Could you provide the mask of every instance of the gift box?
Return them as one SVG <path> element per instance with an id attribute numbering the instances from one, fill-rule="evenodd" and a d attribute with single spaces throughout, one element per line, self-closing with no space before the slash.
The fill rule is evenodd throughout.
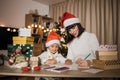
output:
<path id="1" fill-rule="evenodd" d="M 13 44 L 33 44 L 33 42 L 27 41 L 22 41 L 18 40 L 20 41 L 13 41 Z"/>
<path id="2" fill-rule="evenodd" d="M 117 54 L 118 56 L 118 51 L 96 51 L 96 59 L 101 60 L 117 60 L 118 58 Z"/>
<path id="3" fill-rule="evenodd" d="M 19 28 L 19 36 L 31 36 L 31 29 L 25 28 Z"/>
<path id="4" fill-rule="evenodd" d="M 9 44 L 8 47 L 8 56 L 12 54 L 17 48 L 19 46 L 21 46 L 22 50 L 22 52 L 25 56 L 29 57 L 32 56 L 36 56 L 40 55 L 40 54 L 42 50 L 41 45 L 39 44 Z"/>
<path id="5" fill-rule="evenodd" d="M 117 49 L 117 45 L 100 45 L 98 49 L 98 51 L 116 51 Z"/>
<path id="6" fill-rule="evenodd" d="M 94 59 L 93 62 L 93 67 L 102 69 L 106 70 L 113 69 L 120 69 L 120 60 L 98 60 Z"/>
<path id="7" fill-rule="evenodd" d="M 34 37 L 21 36 L 13 36 L 13 44 L 33 44 L 34 42 Z"/>
<path id="8" fill-rule="evenodd" d="M 22 54 L 23 54 L 28 57 L 32 56 L 33 49 L 33 45 L 29 44 L 11 44 L 9 45 L 8 46 L 8 56 L 12 54 L 18 47 L 19 46 L 21 46 L 22 50 Z"/>

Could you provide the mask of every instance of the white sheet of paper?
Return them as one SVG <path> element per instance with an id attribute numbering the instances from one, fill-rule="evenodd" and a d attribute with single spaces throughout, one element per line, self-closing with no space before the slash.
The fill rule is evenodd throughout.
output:
<path id="1" fill-rule="evenodd" d="M 89 69 L 91 67 L 80 67 L 80 66 L 77 68 L 82 69 Z"/>
<path id="2" fill-rule="evenodd" d="M 50 66 L 62 67 L 69 67 L 71 71 L 72 70 L 78 70 L 78 65 L 74 63 L 71 65 L 67 65 L 59 63 L 57 64 L 52 65 Z"/>
<path id="3" fill-rule="evenodd" d="M 93 73 L 97 73 L 102 71 L 104 70 L 98 69 L 86 69 L 88 70 L 83 70 L 80 72 L 84 72 Z"/>

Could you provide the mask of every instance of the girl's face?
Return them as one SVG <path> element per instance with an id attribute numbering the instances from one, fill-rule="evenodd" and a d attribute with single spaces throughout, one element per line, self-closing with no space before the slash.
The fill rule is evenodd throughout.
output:
<path id="1" fill-rule="evenodd" d="M 58 51 L 59 47 L 59 45 L 55 43 L 51 45 L 48 47 L 48 48 L 50 52 L 54 54 L 55 53 Z"/>
<path id="2" fill-rule="evenodd" d="M 79 36 L 78 35 L 79 30 L 77 25 L 76 25 L 70 29 L 69 30 L 68 32 L 75 37 Z"/>

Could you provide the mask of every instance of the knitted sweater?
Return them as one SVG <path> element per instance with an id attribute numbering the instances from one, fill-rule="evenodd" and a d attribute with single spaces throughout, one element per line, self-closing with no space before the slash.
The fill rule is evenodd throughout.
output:
<path id="1" fill-rule="evenodd" d="M 95 34 L 87 32 L 83 32 L 81 36 L 77 38 L 73 38 L 75 39 L 69 43 L 68 46 L 68 51 L 67 58 L 72 60 L 74 62 L 79 58 L 80 58 L 84 59 L 87 55 L 91 54 L 87 59 L 91 60 L 94 59 L 95 59 L 96 55 L 95 57 L 95 52 L 98 48 L 99 47 L 99 43 L 95 35 Z"/>

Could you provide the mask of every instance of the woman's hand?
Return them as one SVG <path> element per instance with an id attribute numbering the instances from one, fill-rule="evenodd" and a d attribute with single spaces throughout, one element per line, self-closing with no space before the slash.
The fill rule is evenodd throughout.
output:
<path id="1" fill-rule="evenodd" d="M 67 65 L 71 65 L 72 64 L 72 60 L 68 59 L 65 61 L 66 66 Z"/>
<path id="2" fill-rule="evenodd" d="M 51 64 L 56 64 L 58 62 L 54 59 L 49 59 L 44 63 L 48 65 Z"/>
<path id="3" fill-rule="evenodd" d="M 82 67 L 88 67 L 89 65 L 88 61 L 86 60 L 84 60 L 80 58 L 78 60 L 77 58 L 76 64 L 77 64 Z"/>

